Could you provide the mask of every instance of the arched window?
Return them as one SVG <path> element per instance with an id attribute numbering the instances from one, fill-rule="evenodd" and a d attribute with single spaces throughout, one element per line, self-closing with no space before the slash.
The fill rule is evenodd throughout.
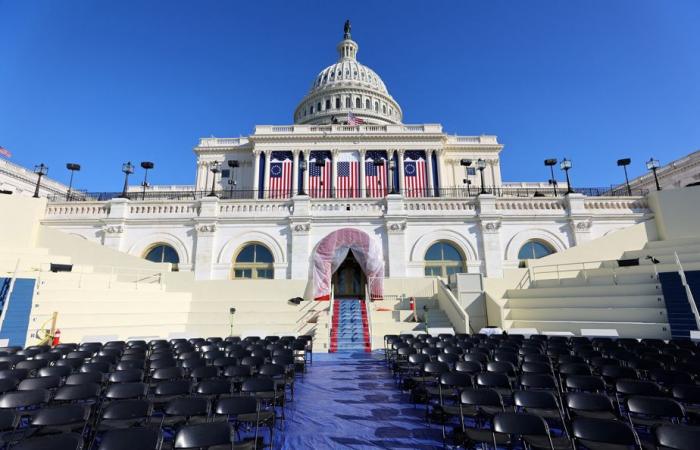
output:
<path id="1" fill-rule="evenodd" d="M 375 111 L 377 111 L 378 113 L 379 109 L 379 103 L 377 102 L 375 102 L 374 107 Z"/>
<path id="2" fill-rule="evenodd" d="M 336 97 L 335 107 L 336 109 L 340 109 L 341 107 L 341 101 L 339 96 L 337 99 Z"/>
<path id="3" fill-rule="evenodd" d="M 426 253 L 425 258 L 425 276 L 440 276 L 445 278 L 452 274 L 465 272 L 465 264 L 464 259 L 460 251 L 452 244 L 445 242 L 437 242 L 430 247 Z"/>
<path id="4" fill-rule="evenodd" d="M 355 107 L 359 109 L 361 108 L 361 100 L 360 98 L 356 98 L 356 103 Z"/>
<path id="5" fill-rule="evenodd" d="M 345 107 L 347 108 L 351 108 L 351 101 L 350 97 L 348 97 L 346 98 Z"/>
<path id="6" fill-rule="evenodd" d="M 264 245 L 257 244 L 249 244 L 245 246 L 239 251 L 234 260 L 233 271 L 233 278 L 264 279 L 273 279 L 273 266 L 274 260 L 272 254 Z"/>
<path id="7" fill-rule="evenodd" d="M 327 110 L 331 108 L 331 100 L 329 99 L 327 99 L 325 103 L 325 109 Z"/>
<path id="8" fill-rule="evenodd" d="M 316 107 L 317 112 L 321 112 L 321 102 L 318 102 L 317 105 L 317 109 Z"/>
<path id="9" fill-rule="evenodd" d="M 554 250 L 551 246 L 540 241 L 532 240 L 527 242 L 523 245 L 519 251 L 518 255 L 518 259 L 522 260 L 531 259 L 538 259 L 556 252 Z"/>
<path id="10" fill-rule="evenodd" d="M 172 246 L 162 243 L 158 243 L 153 246 L 146 252 L 145 259 L 152 262 L 161 263 L 172 263 L 173 271 L 177 271 L 179 262 L 179 257 L 176 251 Z"/>
<path id="11" fill-rule="evenodd" d="M 367 109 L 371 109 L 371 103 L 369 99 L 366 99 L 365 104 L 365 108 Z"/>

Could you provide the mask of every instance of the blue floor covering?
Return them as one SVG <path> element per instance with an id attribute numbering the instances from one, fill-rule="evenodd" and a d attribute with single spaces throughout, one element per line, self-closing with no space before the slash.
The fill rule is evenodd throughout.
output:
<path id="1" fill-rule="evenodd" d="M 443 449 L 440 427 L 436 426 L 428 427 L 424 418 L 424 405 L 415 407 L 410 403 L 408 395 L 400 391 L 394 382 L 381 353 L 354 352 L 356 353 L 314 354 L 314 360 L 303 380 L 298 376 L 294 401 L 288 403 L 286 420 L 277 422 L 274 448 L 291 449 Z"/>

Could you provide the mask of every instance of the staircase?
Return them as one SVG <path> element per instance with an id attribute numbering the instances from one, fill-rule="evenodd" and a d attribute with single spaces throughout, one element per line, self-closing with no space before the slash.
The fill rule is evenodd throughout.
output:
<path id="1" fill-rule="evenodd" d="M 11 293 L 10 298 L 3 298 L 3 306 L 4 315 L 0 322 L 0 340 L 8 339 L 8 346 L 23 346 L 25 345 L 34 295 L 35 279 L 15 279 L 14 289 Z M 4 297 L 7 297 L 9 290 L 9 283 L 6 282 L 7 279 L 0 279 L 0 283 L 4 288 Z"/>
<path id="2" fill-rule="evenodd" d="M 369 335 L 367 315 L 364 303 L 360 300 L 355 298 L 337 298 L 334 303 L 333 320 L 330 352 L 339 352 L 370 351 Z"/>
<path id="3" fill-rule="evenodd" d="M 694 317 L 685 288 L 682 283 L 679 273 L 675 272 L 659 273 L 659 279 L 662 286 L 672 338 L 677 339 L 688 339 L 690 336 L 690 331 L 697 331 L 697 325 Z M 695 271 L 691 272 L 686 272 L 686 278 L 692 291 L 695 297 L 697 289 L 693 289 L 693 284 L 690 280 L 700 279 L 700 271 Z M 696 305 L 698 300 L 696 296 Z"/>

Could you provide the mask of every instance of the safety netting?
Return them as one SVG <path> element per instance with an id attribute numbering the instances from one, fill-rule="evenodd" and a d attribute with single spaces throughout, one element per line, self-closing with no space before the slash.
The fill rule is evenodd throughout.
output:
<path id="1" fill-rule="evenodd" d="M 315 250 L 312 259 L 312 274 L 311 281 L 313 285 L 313 296 L 315 300 L 329 300 L 331 292 L 331 282 L 333 273 L 338 269 L 347 256 L 349 251 L 352 251 L 354 256 L 368 280 L 375 280 L 369 284 L 371 299 L 382 298 L 383 292 L 384 260 L 381 245 L 364 232 L 353 228 L 342 228 L 331 233 L 320 241 Z"/>

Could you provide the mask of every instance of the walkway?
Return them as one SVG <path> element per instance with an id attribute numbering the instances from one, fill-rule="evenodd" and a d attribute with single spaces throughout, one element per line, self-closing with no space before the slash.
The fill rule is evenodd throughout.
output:
<path id="1" fill-rule="evenodd" d="M 408 395 L 401 393 L 393 381 L 380 353 L 354 353 L 314 354 L 314 361 L 303 381 L 299 378 L 294 402 L 289 403 L 286 421 L 281 425 L 285 431 L 277 434 L 275 448 L 296 449 L 442 449 L 441 430 L 436 427 L 429 428 L 424 419 L 424 410 L 422 406 L 415 407 L 409 402 Z"/>

